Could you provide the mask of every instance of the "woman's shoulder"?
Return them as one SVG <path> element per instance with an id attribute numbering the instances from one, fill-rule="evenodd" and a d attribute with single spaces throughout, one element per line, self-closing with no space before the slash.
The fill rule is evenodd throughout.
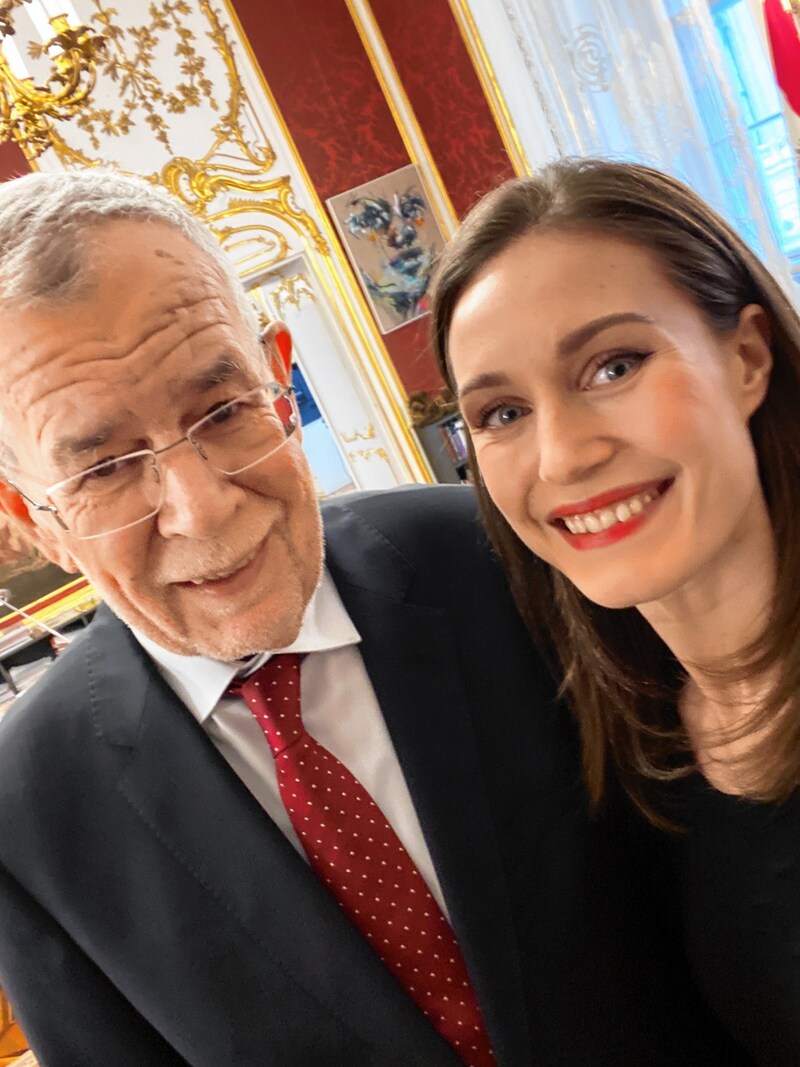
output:
<path id="1" fill-rule="evenodd" d="M 782 804 L 764 803 L 717 791 L 698 774 L 679 783 L 676 793 L 684 828 L 673 840 L 687 948 L 699 986 L 726 1025 L 763 1067 L 795 1067 L 800 1061 L 800 795 L 795 794 Z"/>

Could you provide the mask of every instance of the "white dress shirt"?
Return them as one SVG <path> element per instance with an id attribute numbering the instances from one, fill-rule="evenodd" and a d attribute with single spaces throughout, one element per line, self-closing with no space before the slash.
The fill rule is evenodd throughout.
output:
<path id="1" fill-rule="evenodd" d="M 360 638 L 327 571 L 306 609 L 299 635 L 292 645 L 276 651 L 305 653 L 301 668 L 302 716 L 307 732 L 339 759 L 370 793 L 408 852 L 442 910 L 447 915 L 441 888 L 396 754 L 358 648 Z M 221 661 L 201 656 L 183 656 L 167 651 L 137 631 L 133 632 L 169 685 L 203 727 L 220 753 L 299 853 L 306 858 L 279 794 L 274 757 L 260 727 L 242 699 L 225 697 L 226 690 L 243 665 L 240 661 Z M 268 660 L 272 652 L 256 655 L 246 666 L 248 673 Z"/>

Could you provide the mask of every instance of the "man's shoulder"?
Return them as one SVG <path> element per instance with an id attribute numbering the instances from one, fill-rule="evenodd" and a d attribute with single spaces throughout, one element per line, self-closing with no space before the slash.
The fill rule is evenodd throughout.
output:
<path id="1" fill-rule="evenodd" d="M 463 552 L 485 557 L 488 553 L 488 541 L 479 520 L 476 496 L 471 487 L 458 485 L 433 485 L 429 486 L 403 486 L 386 490 L 347 494 L 324 503 L 322 509 L 327 538 L 358 537 L 359 531 L 367 537 L 370 532 L 384 540 L 410 561 L 425 556 Z"/>
<path id="2" fill-rule="evenodd" d="M 93 714 L 93 702 L 99 698 L 101 685 L 97 674 L 103 674 L 108 662 L 118 662 L 125 652 L 126 628 L 110 611 L 101 607 L 95 620 L 74 640 L 30 690 L 18 697 L 0 722 L 0 781 L 8 780 L 7 776 L 14 767 L 13 777 L 24 777 L 27 768 L 34 763 L 40 770 L 49 763 L 60 775 L 76 752 L 85 752 L 98 730 Z M 119 700 L 121 693 L 117 692 L 114 697 Z"/>
<path id="3" fill-rule="evenodd" d="M 324 505 L 327 563 L 338 586 L 343 582 L 378 589 L 386 595 L 407 597 L 414 602 L 436 606 L 466 601 L 468 611 L 477 611 L 482 602 L 488 609 L 516 615 L 505 578 L 480 521 L 475 494 L 469 486 L 411 486 L 376 492 L 349 494 Z"/>
<path id="4" fill-rule="evenodd" d="M 477 517 L 477 500 L 475 492 L 471 486 L 462 484 L 434 484 L 430 485 L 410 484 L 379 490 L 354 491 L 323 501 L 323 512 L 344 507 L 367 515 L 384 516 L 422 516 L 444 511 Z"/>

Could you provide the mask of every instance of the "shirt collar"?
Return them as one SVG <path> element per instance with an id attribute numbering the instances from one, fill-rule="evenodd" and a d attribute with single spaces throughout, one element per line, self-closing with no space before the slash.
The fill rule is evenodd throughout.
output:
<path id="1" fill-rule="evenodd" d="M 133 628 L 133 634 L 153 660 L 165 680 L 198 720 L 201 724 L 210 716 L 235 676 L 242 671 L 242 661 L 218 661 L 209 657 L 180 655 L 165 649 Z M 361 639 L 347 612 L 329 573 L 325 569 L 322 579 L 307 606 L 298 636 L 294 642 L 285 648 L 258 653 L 247 664 L 248 671 L 261 665 L 275 652 L 296 652 L 305 653 L 329 650 L 359 643 Z"/>

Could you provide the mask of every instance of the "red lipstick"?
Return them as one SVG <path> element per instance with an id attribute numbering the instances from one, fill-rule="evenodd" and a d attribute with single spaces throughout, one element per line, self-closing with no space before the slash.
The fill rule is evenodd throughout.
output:
<path id="1" fill-rule="evenodd" d="M 642 511 L 621 522 L 616 523 L 606 530 L 595 533 L 571 533 L 562 522 L 553 522 L 554 527 L 568 543 L 572 547 L 578 550 L 586 550 L 597 549 L 613 545 L 636 532 L 650 519 L 673 484 L 673 479 L 656 483 L 643 483 L 640 487 L 626 488 L 622 494 L 617 490 L 592 498 L 589 503 L 602 499 L 603 504 L 596 504 L 588 510 L 597 510 L 603 506 L 610 506 L 614 503 L 646 491 L 658 491 L 659 495 L 645 505 Z M 565 515 L 570 516 L 587 512 L 565 511 Z"/>
<path id="2" fill-rule="evenodd" d="M 617 503 L 647 491 L 662 491 L 667 482 L 663 479 L 641 483 L 630 484 L 606 491 L 593 497 L 566 504 L 551 511 L 547 517 L 547 521 L 551 523 L 555 520 L 589 513 Z"/>

